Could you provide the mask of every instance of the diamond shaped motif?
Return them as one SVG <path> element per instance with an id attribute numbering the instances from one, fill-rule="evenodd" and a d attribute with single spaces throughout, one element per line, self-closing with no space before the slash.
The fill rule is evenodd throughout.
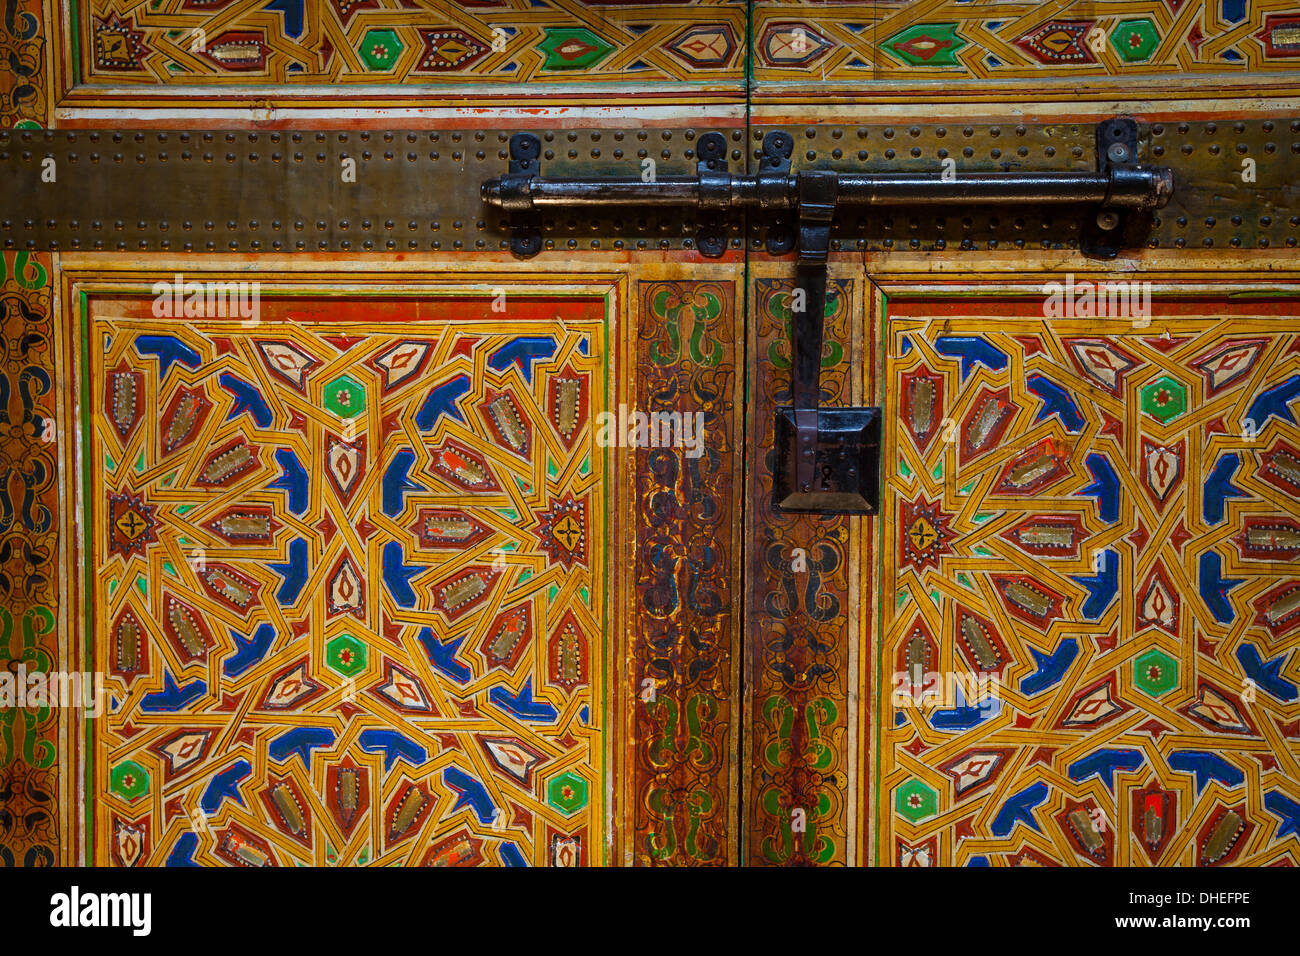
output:
<path id="1" fill-rule="evenodd" d="M 420 35 L 425 44 L 417 68 L 417 72 L 445 72 L 465 69 L 488 53 L 489 48 L 480 41 L 460 30 L 453 29 L 421 30 Z"/>
<path id="2" fill-rule="evenodd" d="M 588 29 L 547 29 L 545 38 L 537 48 L 546 55 L 541 69 L 545 71 L 581 69 L 589 67 L 604 59 L 614 52 L 614 47 Z"/>
<path id="3" fill-rule="evenodd" d="M 565 772 L 552 779 L 547 788 L 548 803 L 566 815 L 571 815 L 586 806 L 588 798 L 587 784 L 584 778 L 572 772 Z"/>
<path id="4" fill-rule="evenodd" d="M 807 67 L 824 56 L 834 47 L 833 43 L 814 29 L 808 22 L 782 22 L 770 24 L 758 43 L 758 52 L 771 66 L 790 68 Z"/>
<path id="5" fill-rule="evenodd" d="M 357 51 L 364 63 L 373 71 L 386 71 L 392 69 L 403 51 L 403 45 L 396 32 L 390 29 L 372 29 L 365 34 Z"/>
<path id="6" fill-rule="evenodd" d="M 1141 389 L 1140 398 L 1142 410 L 1164 424 L 1184 413 L 1187 407 L 1187 391 L 1185 386 L 1169 376 L 1162 376 Z"/>
<path id="7" fill-rule="evenodd" d="M 346 677 L 352 677 L 365 669 L 367 660 L 367 652 L 365 644 L 350 634 L 342 634 L 326 644 L 326 663 L 329 668 Z"/>
<path id="8" fill-rule="evenodd" d="M 1178 662 L 1158 649 L 1153 649 L 1138 657 L 1134 663 L 1134 684 L 1153 697 L 1161 697 L 1178 684 Z"/>
<path id="9" fill-rule="evenodd" d="M 909 821 L 915 823 L 934 815 L 937 811 L 937 791 L 919 780 L 912 780 L 898 788 L 895 795 L 895 806 L 898 813 Z"/>
<path id="10" fill-rule="evenodd" d="M 716 68 L 725 66 L 733 57 L 737 46 L 732 28 L 727 23 L 710 23 L 690 27 L 678 34 L 672 41 L 665 45 L 665 49 L 690 66 L 702 68 Z"/>
<path id="11" fill-rule="evenodd" d="M 1088 46 L 1087 37 L 1096 22 L 1091 20 L 1052 20 L 1027 33 L 1015 41 L 1016 45 L 1032 55 L 1039 62 L 1050 64 L 1068 63 L 1075 64 L 1096 62 L 1092 49 Z"/>
<path id="12" fill-rule="evenodd" d="M 351 419 L 363 413 L 366 403 L 365 388 L 351 376 L 344 374 L 334 379 L 325 386 L 323 398 L 325 407 L 345 419 Z"/>
<path id="13" fill-rule="evenodd" d="M 271 48 L 267 45 L 265 35 L 262 31 L 237 30 L 225 32 L 209 41 L 205 48 L 197 52 L 220 69 L 239 72 L 259 71 L 265 68 Z"/>
<path id="14" fill-rule="evenodd" d="M 911 65 L 924 66 L 953 66 L 958 64 L 956 53 L 968 43 L 958 35 L 956 23 L 914 25 L 892 36 L 881 46 Z"/>

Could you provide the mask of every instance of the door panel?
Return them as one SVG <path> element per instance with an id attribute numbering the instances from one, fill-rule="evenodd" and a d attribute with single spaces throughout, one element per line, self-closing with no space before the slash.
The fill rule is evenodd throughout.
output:
<path id="1" fill-rule="evenodd" d="M 1005 3 L 951 0 L 920 4 L 897 0 L 876 3 L 812 4 L 788 0 L 756 0 L 753 25 L 755 90 L 761 99 L 819 102 L 960 100 L 1034 102 L 1124 98 L 1161 100 L 1229 96 L 1244 89 L 1294 94 L 1299 15 L 1293 10 L 1265 3 L 1221 3 L 1216 0 L 1181 0 L 1172 3 L 1080 0 L 1048 4 L 1031 1 Z"/>
<path id="2" fill-rule="evenodd" d="M 65 659 L 57 615 L 70 570 L 64 551 L 71 521 L 62 500 L 55 405 L 59 392 L 51 256 L 9 252 L 0 257 L 0 314 L 6 346 L 0 361 L 0 421 L 4 424 L 0 436 L 0 649 L 4 654 L 7 673 L 55 670 Z M 7 699 L 0 711 L 0 805 L 9 822 L 0 840 L 0 866 L 50 866 L 63 858 L 69 837 L 64 812 L 70 797 L 57 761 L 66 724 L 61 711 L 42 704 L 24 708 Z M 12 684 L 5 689 L 7 697 L 17 690 Z"/>
<path id="3" fill-rule="evenodd" d="M 1105 318 L 1082 317 L 1091 285 L 1128 293 L 1127 277 L 1076 276 L 1077 294 L 1060 275 L 991 285 L 885 283 L 882 383 L 886 488 L 880 521 L 880 651 L 874 676 L 876 863 L 887 865 L 945 864 L 1265 865 L 1292 857 L 1285 826 L 1297 804 L 1296 669 L 1290 657 L 1296 485 L 1285 477 L 1300 438 L 1288 403 L 1296 388 L 1295 301 L 1285 288 L 1228 282 L 1154 281 L 1148 310 L 1112 296 Z"/>
<path id="4" fill-rule="evenodd" d="M 635 542 L 634 572 L 626 590 L 633 632 L 622 706 L 629 710 L 628 739 L 634 749 L 626 807 L 632 808 L 635 844 L 626 847 L 624 859 L 639 865 L 721 865 L 737 863 L 740 764 L 741 570 L 742 416 L 744 401 L 738 301 L 741 277 L 736 268 L 675 266 L 672 279 L 637 279 L 638 326 L 636 353 L 637 408 L 652 416 L 694 416 L 701 444 L 693 448 L 639 447 L 625 459 L 632 468 L 632 518 L 627 522 Z"/>
<path id="5" fill-rule="evenodd" d="M 157 297 L 81 280 L 83 340 L 88 401 L 83 408 L 86 528 L 89 671 L 104 671 L 120 704 L 113 716 L 92 723 L 86 763 L 94 799 L 87 842 L 91 863 L 403 863 L 585 861 L 604 843 L 606 751 L 600 705 L 606 696 L 604 619 L 608 611 L 608 463 L 591 426 L 619 395 L 611 385 L 619 347 L 609 287 L 539 292 L 505 284 L 492 291 L 462 275 L 455 285 L 371 288 L 362 299 L 264 288 L 258 316 L 231 320 L 155 316 Z M 467 805 L 469 826 L 446 827 L 443 820 Z M 473 830 L 483 826 L 497 836 L 486 847 Z M 189 283 L 230 280 L 191 272 Z"/>
<path id="6" fill-rule="evenodd" d="M 84 508 L 84 539 L 68 541 L 68 584 L 86 583 L 57 610 L 76 671 L 103 672 L 116 708 L 59 749 L 63 833 L 51 851 L 106 865 L 411 864 L 587 865 L 614 862 L 721 865 L 735 860 L 737 546 L 736 265 L 720 264 L 682 279 L 682 267 L 649 263 L 548 277 L 507 262 L 491 273 L 429 259 L 381 274 L 354 267 L 345 284 L 299 272 L 300 260 L 258 261 L 259 271 L 232 273 L 221 259 L 170 261 L 190 282 L 259 281 L 260 315 L 219 319 L 155 316 L 155 284 L 173 272 L 124 270 L 113 258 L 62 262 L 63 350 L 85 389 L 61 402 L 59 434 L 82 436 L 64 447 L 65 508 Z"/>
<path id="7" fill-rule="evenodd" d="M 151 107 L 248 106 L 253 96 L 261 109 L 307 106 L 429 107 L 429 91 L 435 91 L 440 105 L 499 97 L 536 104 L 538 97 L 586 100 L 629 92 L 683 98 L 735 97 L 743 91 L 746 5 L 723 0 L 590 7 L 557 1 L 464 3 L 424 0 L 389 6 L 374 0 L 287 0 L 269 8 L 224 2 L 196 4 L 180 0 L 122 5 L 96 0 L 77 0 L 59 22 L 61 31 L 51 49 L 65 51 L 59 97 L 63 106 L 97 108 L 140 104 L 141 87 L 147 87 Z"/>

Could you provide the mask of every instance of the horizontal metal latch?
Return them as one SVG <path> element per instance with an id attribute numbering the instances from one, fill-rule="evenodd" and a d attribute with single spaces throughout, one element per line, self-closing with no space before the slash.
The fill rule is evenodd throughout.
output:
<path id="1" fill-rule="evenodd" d="M 484 203 L 510 213 L 515 253 L 527 256 L 541 251 L 541 236 L 530 218 L 536 212 L 559 208 L 577 210 L 611 207 L 681 207 L 697 209 L 703 221 L 695 242 L 702 255 L 719 257 L 727 248 L 720 224 L 728 211 L 746 210 L 768 224 L 767 250 L 775 255 L 797 249 L 796 281 L 791 299 L 791 405 L 778 409 L 775 426 L 777 459 L 772 506 L 781 511 L 874 514 L 878 508 L 880 421 L 879 408 L 831 408 L 820 405 L 828 256 L 833 222 L 839 207 L 996 205 L 1077 206 L 1088 209 L 1079 241 L 1084 254 L 1112 258 L 1124 245 L 1136 245 L 1149 228 L 1153 211 L 1166 205 L 1175 187 L 1171 168 L 1138 164 L 1138 127 L 1131 118 L 1118 117 L 1097 126 L 1097 163 L 1094 171 L 1000 171 L 956 172 L 952 167 L 936 173 L 791 169 L 794 136 L 781 130 L 766 134 L 756 174 L 731 174 L 726 167 L 726 143 L 718 132 L 699 137 L 697 175 L 656 178 L 547 178 L 539 169 L 540 143 L 527 133 L 512 137 L 509 173 L 481 184 Z"/>
<path id="2" fill-rule="evenodd" d="M 1023 204 L 1085 204 L 1108 208 L 1151 210 L 1164 206 L 1173 190 L 1172 172 L 1168 167 L 1114 166 L 1104 172 L 973 172 L 945 179 L 943 173 L 838 173 L 837 205 L 849 206 L 900 206 L 970 204 L 1008 205 Z M 480 191 L 486 204 L 510 212 L 529 212 L 553 208 L 578 209 L 595 206 L 680 206 L 711 210 L 797 210 L 799 203 L 799 175 L 714 175 L 706 177 L 662 177 L 646 183 L 637 178 L 553 178 L 516 173 L 484 182 Z"/>

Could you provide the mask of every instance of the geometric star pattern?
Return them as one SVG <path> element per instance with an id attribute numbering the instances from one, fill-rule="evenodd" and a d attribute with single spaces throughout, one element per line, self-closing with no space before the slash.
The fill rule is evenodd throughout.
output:
<path id="1" fill-rule="evenodd" d="M 603 669 L 605 462 L 591 427 L 606 396 L 603 301 L 592 294 L 518 301 L 515 311 L 493 316 L 490 296 L 436 300 L 264 299 L 260 321 L 154 318 L 149 297 L 89 300 L 92 407 L 88 436 L 93 668 L 104 671 L 116 707 L 91 727 L 93 860 L 121 865 L 496 864 L 590 863 L 600 858 L 604 825 Z M 563 526 L 548 528 L 546 515 L 564 516 Z"/>
<path id="2" fill-rule="evenodd" d="M 907 81 L 940 79 L 957 87 L 1001 88 L 1014 97 L 1023 97 L 1037 78 L 1077 77 L 1103 81 L 1114 77 L 1151 84 L 1177 77 L 1169 89 L 1186 88 L 1185 78 L 1215 74 L 1212 84 L 1249 83 L 1256 74 L 1292 70 L 1300 45 L 1296 38 L 1300 17 L 1293 5 L 1258 3 L 1231 6 L 1211 0 L 1118 0 L 1101 6 L 1081 0 L 1046 5 L 1030 0 L 938 0 L 921 8 L 912 2 L 886 2 L 810 12 L 804 4 L 789 1 L 754 5 L 755 82 L 812 81 L 826 87 L 865 82 L 885 89 Z M 1052 96 L 1050 85 L 1038 89 Z"/>
<path id="3" fill-rule="evenodd" d="M 1141 322 L 1045 319 L 1028 307 L 964 299 L 959 311 L 920 298 L 892 300 L 886 326 L 884 492 L 885 583 L 876 711 L 881 765 L 874 787 L 882 811 L 876 858 L 883 865 L 1263 865 L 1298 861 L 1295 809 L 1300 801 L 1300 655 L 1295 655 L 1300 611 L 1300 429 L 1290 402 L 1300 393 L 1300 343 L 1283 308 L 1270 313 L 1245 305 L 1209 301 L 1166 321 Z M 899 550 L 899 523 L 911 521 L 917 499 L 933 502 L 949 518 L 951 549 L 927 566 Z M 920 440 L 909 410 L 937 396 L 941 404 L 920 421 L 948 424 L 946 440 Z M 1005 396 L 1005 428 L 997 440 L 984 443 L 990 395 Z"/>
<path id="4" fill-rule="evenodd" d="M 744 8 L 726 0 L 669 0 L 628 13 L 616 4 L 597 13 L 554 0 L 527 3 L 484 2 L 468 4 L 440 0 L 286 0 L 270 5 L 233 0 L 131 0 L 123 5 L 100 0 L 77 0 L 80 43 L 91 44 L 79 65 L 80 75 L 92 82 L 201 86 L 215 82 L 248 86 L 298 86 L 354 82 L 389 84 L 460 85 L 468 79 L 499 84 L 590 82 L 739 81 L 743 75 Z"/>
<path id="5" fill-rule="evenodd" d="M 808 13 L 803 3 L 753 3 L 751 35 L 746 37 L 746 4 L 717 0 L 700 3 L 670 0 L 654 5 L 596 4 L 577 7 L 556 0 L 463 4 L 440 0 L 282 0 L 269 6 L 244 0 L 76 1 L 79 60 L 73 63 L 71 38 L 49 29 L 51 54 L 67 61 L 64 72 L 80 96 L 112 98 L 109 88 L 145 84 L 177 89 L 220 86 L 288 90 L 336 84 L 431 85 L 491 83 L 507 94 L 527 83 L 659 84 L 687 98 L 703 83 L 740 93 L 745 83 L 744 51 L 752 46 L 755 59 L 754 82 L 814 81 L 824 87 L 852 87 L 858 97 L 929 79 L 1024 97 L 1036 79 L 1085 78 L 1096 83 L 1141 83 L 1155 96 L 1239 87 L 1253 75 L 1289 71 L 1300 54 L 1300 13 L 1280 3 L 1248 3 L 1237 9 L 1209 0 L 1119 0 L 1107 4 L 1103 15 L 1087 0 L 1044 6 L 1031 0 L 940 0 L 923 8 L 897 0 Z M 40 41 L 24 28 L 13 34 L 28 57 L 43 57 Z M 14 107 L 40 120 L 44 105 L 37 99 Z M 1034 92 L 1059 99 L 1067 87 L 1044 83 Z"/>

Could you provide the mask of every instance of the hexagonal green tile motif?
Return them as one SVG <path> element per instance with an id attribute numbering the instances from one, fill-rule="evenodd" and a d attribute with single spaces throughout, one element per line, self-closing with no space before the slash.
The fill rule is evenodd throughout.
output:
<path id="1" fill-rule="evenodd" d="M 937 791 L 919 780 L 911 780 L 897 789 L 895 796 L 895 806 L 898 813 L 913 824 L 937 813 Z"/>
<path id="2" fill-rule="evenodd" d="M 403 45 L 394 30 L 389 29 L 372 29 L 365 34 L 357 51 L 367 66 L 373 71 L 386 71 L 392 69 L 403 51 Z"/>
<path id="3" fill-rule="evenodd" d="M 1140 401 L 1142 410 L 1164 424 L 1184 413 L 1187 408 L 1187 390 L 1183 384 L 1166 375 L 1143 387 L 1140 392 Z"/>
<path id="4" fill-rule="evenodd" d="M 133 802 L 143 796 L 148 792 L 150 781 L 149 775 L 143 766 L 136 762 L 128 760 L 120 764 L 110 772 L 110 790 L 128 801 Z"/>
<path id="5" fill-rule="evenodd" d="M 326 646 L 326 662 L 328 667 L 346 677 L 351 677 L 365 669 L 367 657 L 365 644 L 351 635 L 343 634 L 328 642 Z"/>
<path id="6" fill-rule="evenodd" d="M 552 29 L 547 27 L 544 40 L 537 47 L 546 56 L 541 68 L 544 71 L 578 69 L 589 67 L 608 57 L 616 48 L 590 30 L 569 28 Z"/>
<path id="7" fill-rule="evenodd" d="M 1178 685 L 1178 662 L 1158 649 L 1154 649 L 1139 656 L 1134 662 L 1134 683 L 1151 697 L 1160 697 Z"/>
<path id="8" fill-rule="evenodd" d="M 571 772 L 565 772 L 552 779 L 547 788 L 548 803 L 566 815 L 571 815 L 586 806 L 588 798 L 586 781 L 580 776 Z"/>
<path id="9" fill-rule="evenodd" d="M 1122 59 L 1128 62 L 1141 62 L 1150 58 L 1160 41 L 1159 34 L 1151 19 L 1133 19 L 1120 22 L 1110 35 L 1111 44 Z"/>
<path id="10" fill-rule="evenodd" d="M 344 374 L 334 379 L 325 386 L 323 397 L 326 408 L 345 419 L 351 419 L 363 413 L 366 405 L 366 396 L 364 387 L 351 376 Z"/>

